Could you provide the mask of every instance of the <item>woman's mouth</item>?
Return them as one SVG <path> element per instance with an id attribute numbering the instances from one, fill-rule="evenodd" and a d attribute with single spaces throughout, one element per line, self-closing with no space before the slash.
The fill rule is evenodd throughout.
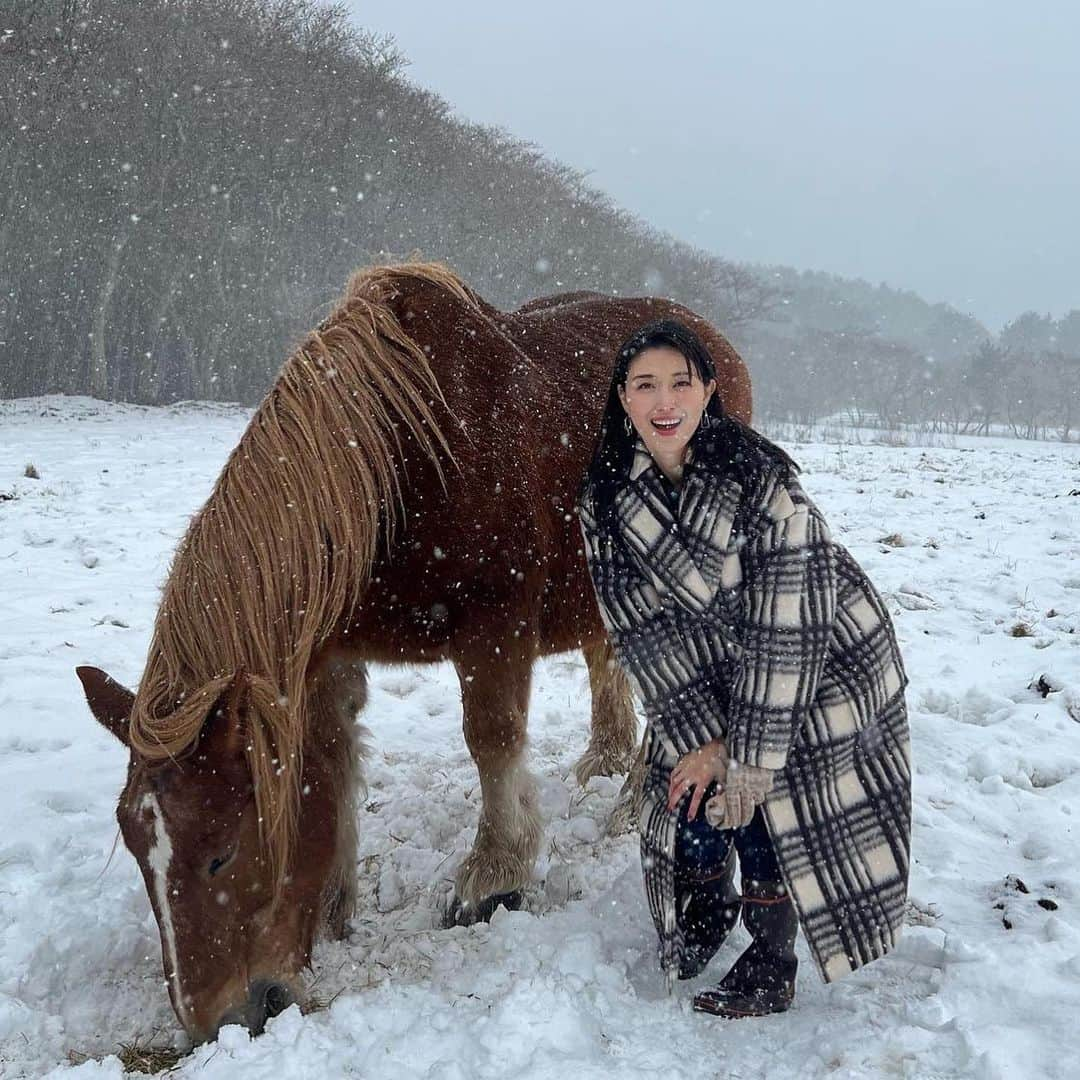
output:
<path id="1" fill-rule="evenodd" d="M 650 422 L 654 430 L 661 436 L 670 436 L 674 435 L 681 424 L 682 418 L 667 418 L 665 419 L 652 419 Z"/>

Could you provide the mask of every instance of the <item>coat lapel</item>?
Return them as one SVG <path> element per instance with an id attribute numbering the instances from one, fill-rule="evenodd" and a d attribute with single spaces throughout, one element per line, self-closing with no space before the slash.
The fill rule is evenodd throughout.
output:
<path id="1" fill-rule="evenodd" d="M 621 531 L 628 545 L 660 593 L 669 592 L 682 605 L 696 614 L 704 614 L 715 598 L 717 585 L 710 585 L 691 553 L 675 512 L 672 508 L 665 490 L 665 480 L 643 442 L 639 438 L 628 482 L 615 496 L 615 508 Z M 683 508 L 694 484 L 701 484 L 701 479 L 689 477 L 679 492 L 679 512 Z"/>

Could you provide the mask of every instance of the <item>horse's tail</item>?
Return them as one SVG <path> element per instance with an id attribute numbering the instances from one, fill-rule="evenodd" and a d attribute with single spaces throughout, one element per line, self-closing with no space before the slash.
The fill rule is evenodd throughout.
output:
<path id="1" fill-rule="evenodd" d="M 301 783 L 303 742 L 309 719 L 305 681 L 312 657 L 359 604 L 381 545 L 390 546 L 402 501 L 402 437 L 431 462 L 440 481 L 452 451 L 437 421 L 435 405 L 446 404 L 426 355 L 403 329 L 388 302 L 395 284 L 412 275 L 447 286 L 471 303 L 472 296 L 448 269 L 432 264 L 408 264 L 355 274 L 338 308 L 292 354 L 230 457 L 207 503 L 194 519 L 178 549 L 164 591 L 147 663 L 129 722 L 132 748 L 150 762 L 180 755 L 194 745 L 212 709 L 232 685 L 226 704 L 245 735 L 239 741 L 248 757 L 264 840 L 279 878 L 287 872 L 293 847 Z"/>

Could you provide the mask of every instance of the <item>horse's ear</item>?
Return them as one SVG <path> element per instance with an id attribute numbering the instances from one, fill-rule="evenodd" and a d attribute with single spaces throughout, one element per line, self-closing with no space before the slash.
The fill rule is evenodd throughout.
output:
<path id="1" fill-rule="evenodd" d="M 135 697 L 133 693 L 100 669 L 90 666 L 80 666 L 75 669 L 83 687 L 88 704 L 95 718 L 125 745 L 130 748 L 128 724 Z"/>
<path id="2" fill-rule="evenodd" d="M 220 694 L 206 717 L 199 737 L 198 756 L 220 764 L 243 756 L 246 744 L 247 680 L 243 674 L 238 673 Z"/>

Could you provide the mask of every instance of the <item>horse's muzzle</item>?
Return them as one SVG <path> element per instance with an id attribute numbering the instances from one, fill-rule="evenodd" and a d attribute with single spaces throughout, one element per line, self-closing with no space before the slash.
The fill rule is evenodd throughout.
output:
<path id="1" fill-rule="evenodd" d="M 263 979 L 251 983 L 248 1001 L 243 1007 L 231 1009 L 223 1015 L 219 1023 L 219 1028 L 228 1024 L 238 1024 L 245 1027 L 254 1035 L 262 1034 L 267 1020 L 278 1015 L 295 1003 L 297 999 L 289 986 L 284 983 Z"/>

